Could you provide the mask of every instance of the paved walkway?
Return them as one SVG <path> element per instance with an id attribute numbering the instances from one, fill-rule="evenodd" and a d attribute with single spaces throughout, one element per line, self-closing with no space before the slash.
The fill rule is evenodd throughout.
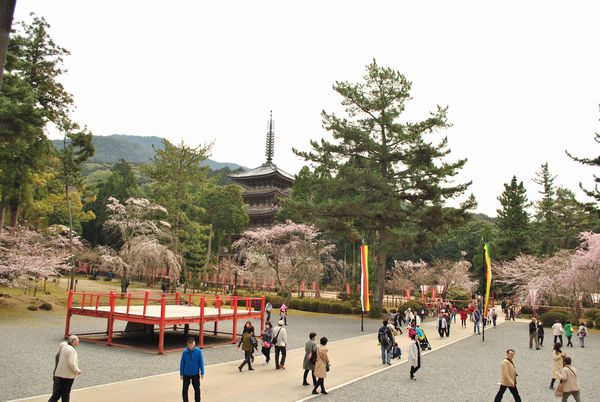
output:
<path id="1" fill-rule="evenodd" d="M 288 351 L 286 370 L 274 371 L 273 362 L 266 367 L 263 356 L 256 356 L 255 363 L 256 371 L 239 373 L 237 367 L 242 360 L 241 355 L 239 360 L 207 366 L 205 378 L 202 382 L 202 400 L 207 401 L 226 401 L 246 399 L 250 395 L 255 399 L 263 399 L 289 401 L 299 400 L 310 396 L 311 388 L 301 386 L 302 364 L 304 348 Z M 72 394 L 72 400 L 89 402 L 126 401 L 132 402 L 171 401 L 180 400 L 181 383 L 178 372 L 164 374 L 74 390 Z M 392 366 L 382 366 L 376 334 L 366 335 L 329 343 L 328 348 L 333 367 L 326 380 L 326 387 L 331 388 L 401 364 L 397 359 Z M 424 324 L 424 329 L 432 345 L 433 351 L 442 347 L 473 335 L 472 324 L 466 329 L 460 328 L 460 324 L 451 325 L 451 337 L 440 339 L 437 333 L 437 321 Z M 396 339 L 403 351 L 402 363 L 407 359 L 408 339 L 406 331 Z M 29 401 L 47 401 L 48 395 L 23 399 Z M 504 322 L 500 318 L 499 325 Z"/>

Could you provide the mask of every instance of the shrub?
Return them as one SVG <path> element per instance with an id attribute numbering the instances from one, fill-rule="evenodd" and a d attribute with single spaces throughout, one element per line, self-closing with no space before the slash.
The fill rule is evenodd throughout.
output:
<path id="1" fill-rule="evenodd" d="M 352 314 L 353 312 L 353 308 L 351 306 L 347 305 L 342 305 L 342 309 L 341 313 L 344 314 Z"/>
<path id="2" fill-rule="evenodd" d="M 87 279 L 90 280 L 97 280 L 97 277 L 94 275 L 88 275 Z"/>
<path id="3" fill-rule="evenodd" d="M 320 303 L 318 308 L 318 312 L 323 313 L 328 313 L 330 312 L 331 304 L 326 302 L 322 303 Z"/>
<path id="4" fill-rule="evenodd" d="M 291 295 L 290 291 L 284 290 L 279 290 L 276 294 L 284 299 L 288 299 L 292 296 Z"/>
<path id="5" fill-rule="evenodd" d="M 362 312 L 362 308 L 359 306 L 355 307 L 352 307 L 352 313 L 355 314 L 359 314 L 359 316 Z"/>
<path id="6" fill-rule="evenodd" d="M 382 314 L 381 309 L 380 311 L 379 307 L 374 306 L 376 307 L 372 307 L 368 314 L 369 317 L 372 318 L 380 318 Z"/>
<path id="7" fill-rule="evenodd" d="M 590 329 L 593 329 L 594 327 L 594 321 L 588 320 L 590 321 L 587 321 L 586 327 Z M 596 327 L 597 329 L 597 326 Z"/>
<path id="8" fill-rule="evenodd" d="M 299 299 L 297 305 L 298 303 L 298 309 L 304 311 L 309 311 L 310 301 L 306 299 Z"/>
<path id="9" fill-rule="evenodd" d="M 337 294 L 337 298 L 343 301 L 349 300 L 350 298 L 350 296 L 345 292 L 340 292 Z"/>
<path id="10" fill-rule="evenodd" d="M 48 311 L 52 310 L 53 307 L 52 304 L 45 302 L 39 306 L 39 309 L 43 310 Z"/>
<path id="11" fill-rule="evenodd" d="M 342 312 L 342 308 L 343 306 L 339 303 L 332 303 L 330 307 L 330 313 L 335 314 L 341 314 Z"/>
<path id="12" fill-rule="evenodd" d="M 310 300 L 309 304 L 308 311 L 315 312 L 319 311 L 319 307 L 320 303 L 318 299 L 317 301 L 316 299 L 314 300 Z"/>
<path id="13" fill-rule="evenodd" d="M 283 298 L 279 296 L 270 296 L 266 299 L 269 301 L 270 301 L 274 309 L 275 308 L 279 308 L 283 303 Z"/>
<path id="14" fill-rule="evenodd" d="M 542 322 L 545 327 L 550 327 L 554 324 L 557 319 L 564 324 L 566 321 L 570 320 L 570 316 L 565 311 L 559 310 L 550 310 L 540 315 Z"/>
<path id="15" fill-rule="evenodd" d="M 38 307 L 34 305 L 31 305 L 27 307 L 28 310 L 33 311 L 37 311 L 38 309 Z"/>
<path id="16" fill-rule="evenodd" d="M 298 309 L 298 304 L 299 306 L 298 299 L 293 298 L 289 300 L 288 307 L 291 309 Z"/>
<path id="17" fill-rule="evenodd" d="M 592 309 L 585 310 L 584 317 L 589 320 L 594 320 L 600 317 L 600 309 L 594 308 Z"/>
<path id="18" fill-rule="evenodd" d="M 103 281 L 112 281 L 112 278 L 108 277 L 104 276 L 106 277 L 103 277 Z"/>

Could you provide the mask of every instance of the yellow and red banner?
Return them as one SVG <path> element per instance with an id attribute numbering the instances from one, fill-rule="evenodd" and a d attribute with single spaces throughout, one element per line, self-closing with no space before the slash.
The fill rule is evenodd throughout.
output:
<path id="1" fill-rule="evenodd" d="M 486 270 L 485 297 L 484 309 L 483 314 L 487 315 L 491 287 L 492 275 L 491 265 L 489 253 L 489 248 L 486 242 L 483 243 L 484 256 L 485 268 Z"/>
<path id="2" fill-rule="evenodd" d="M 363 244 L 360 248 L 361 256 L 361 286 L 360 290 L 361 294 L 361 306 L 363 312 L 370 312 L 369 295 L 369 278 L 368 255 L 368 246 Z"/>

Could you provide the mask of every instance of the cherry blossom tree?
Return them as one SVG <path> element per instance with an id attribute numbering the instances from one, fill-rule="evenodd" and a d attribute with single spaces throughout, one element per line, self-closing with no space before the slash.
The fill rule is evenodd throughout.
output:
<path id="1" fill-rule="evenodd" d="M 37 281 L 54 275 L 58 275 L 60 271 L 68 271 L 71 266 L 70 260 L 72 256 L 68 237 L 65 236 L 65 227 L 56 226 L 50 227 L 46 234 L 20 227 L 9 229 L 0 234 L 0 285 L 23 287 L 25 283 L 32 280 Z M 74 252 L 84 248 L 78 237 L 73 237 L 73 244 Z"/>
<path id="2" fill-rule="evenodd" d="M 476 281 L 472 280 L 469 274 L 471 264 L 465 260 L 456 261 L 440 260 L 435 260 L 431 265 L 421 260 L 417 262 L 409 261 L 395 261 L 393 269 L 388 279 L 390 289 L 401 292 L 406 289 L 419 289 L 421 285 L 443 285 L 446 291 L 455 288 L 462 288 L 468 291 L 472 291 L 477 285 Z"/>
<path id="3" fill-rule="evenodd" d="M 233 246 L 239 266 L 239 273 L 246 278 L 258 280 L 274 278 L 280 288 L 287 289 L 301 281 L 320 280 L 326 267 L 336 263 L 332 256 L 335 248 L 319 238 L 320 234 L 314 226 L 288 221 L 269 228 L 261 228 L 245 231 L 242 236 Z"/>
<path id="4" fill-rule="evenodd" d="M 181 263 L 180 258 L 159 242 L 159 236 L 167 234 L 164 229 L 170 227 L 169 223 L 164 220 L 167 215 L 167 211 L 162 205 L 154 204 L 143 198 L 128 198 L 123 205 L 115 198 L 109 197 L 107 206 L 108 218 L 105 225 L 117 229 L 123 241 L 121 249 L 117 252 L 106 247 L 101 250 L 102 254 L 101 259 L 103 269 L 110 267 L 121 274 L 121 291 L 125 292 L 128 278 L 131 274 L 142 272 L 148 273 L 149 267 L 156 268 L 165 264 L 168 270 L 168 274 L 173 278 L 173 286 L 181 270 Z"/>

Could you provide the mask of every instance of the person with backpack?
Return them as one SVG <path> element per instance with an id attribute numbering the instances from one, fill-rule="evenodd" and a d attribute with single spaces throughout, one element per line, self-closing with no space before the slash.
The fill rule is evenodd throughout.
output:
<path id="1" fill-rule="evenodd" d="M 560 320 L 556 319 L 554 324 L 552 326 L 553 334 L 554 338 L 553 343 L 555 343 L 560 342 L 561 346 L 563 344 L 563 340 L 562 335 L 564 331 L 561 323 Z"/>
<path id="2" fill-rule="evenodd" d="M 279 319 L 277 328 L 273 330 L 273 336 L 272 343 L 275 347 L 275 369 L 285 369 L 285 363 L 287 351 L 287 342 L 288 344 L 286 328 L 285 330 L 284 325 L 284 321 Z M 281 356 L 281 363 L 280 360 L 280 354 Z"/>
<path id="3" fill-rule="evenodd" d="M 237 367 L 241 373 L 244 365 L 248 364 L 248 370 L 250 371 L 254 370 L 252 367 L 252 353 L 254 349 L 251 339 L 253 333 L 249 331 L 243 333 L 242 338 L 240 342 L 242 345 L 242 349 L 244 352 L 244 360 L 240 366 Z M 239 350 L 239 343 L 237 348 Z"/>
<path id="4" fill-rule="evenodd" d="M 388 319 L 383 320 L 383 326 L 379 328 L 378 335 L 378 340 L 381 350 L 382 364 L 391 365 L 391 355 L 393 344 L 393 335 L 388 325 Z"/>
<path id="5" fill-rule="evenodd" d="M 272 314 L 273 307 L 270 301 L 268 301 L 265 307 L 265 311 L 267 315 L 266 322 L 270 321 L 271 317 L 271 312 Z"/>
<path id="6" fill-rule="evenodd" d="M 309 339 L 305 345 L 305 353 L 303 363 L 304 374 L 303 375 L 303 386 L 311 385 L 307 382 L 307 378 L 309 371 L 312 373 L 312 380 L 313 386 L 316 386 L 317 382 L 316 378 L 314 373 L 317 355 L 316 353 L 317 349 L 317 345 L 315 341 L 317 333 L 311 332 L 309 335 Z"/>
<path id="7" fill-rule="evenodd" d="M 473 316 L 472 314 L 474 325 L 474 334 L 480 335 L 480 325 L 481 315 L 481 311 L 477 309 L 476 308 L 473 312 Z"/>

